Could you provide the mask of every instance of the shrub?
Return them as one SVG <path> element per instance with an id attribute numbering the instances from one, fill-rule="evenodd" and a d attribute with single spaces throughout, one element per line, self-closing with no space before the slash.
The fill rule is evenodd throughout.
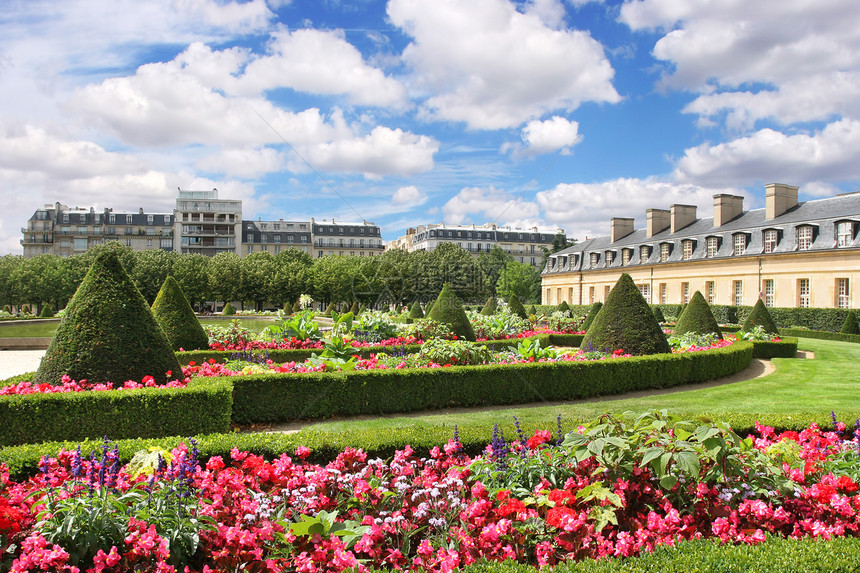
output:
<path id="1" fill-rule="evenodd" d="M 420 304 L 417 302 L 413 302 L 410 308 L 409 318 L 416 319 L 424 317 L 424 313 L 421 308 Z"/>
<path id="2" fill-rule="evenodd" d="M 628 273 L 623 273 L 614 287 L 586 333 L 582 344 L 583 348 L 607 349 L 611 352 L 620 349 L 634 355 L 644 355 L 670 352 L 670 347 L 660 325 L 654 317 L 650 308 Z"/>
<path id="3" fill-rule="evenodd" d="M 844 322 L 840 330 L 840 333 L 845 334 L 853 334 L 855 335 L 860 334 L 860 326 L 857 319 L 856 314 L 852 309 L 847 314 Z"/>
<path id="4" fill-rule="evenodd" d="M 330 302 L 326 308 L 323 314 L 327 317 L 331 317 L 333 312 L 336 310 L 334 304 Z"/>
<path id="5" fill-rule="evenodd" d="M 653 309 L 653 313 L 656 320 L 660 323 L 662 323 L 666 321 L 663 313 L 660 307 L 658 306 L 654 306 Z"/>
<path id="6" fill-rule="evenodd" d="M 742 330 L 746 331 L 750 330 L 756 326 L 762 326 L 767 333 L 778 334 L 778 329 L 763 301 L 759 299 L 754 306 L 751 313 L 747 317 L 742 326 Z"/>
<path id="7" fill-rule="evenodd" d="M 471 341 L 475 341 L 476 337 L 472 326 L 464 310 L 461 302 L 453 291 L 448 283 L 445 283 L 435 303 L 431 312 L 428 316 L 435 321 L 439 323 L 448 325 L 456 336 Z"/>
<path id="8" fill-rule="evenodd" d="M 224 306 L 222 310 L 222 315 L 227 316 L 232 316 L 236 314 L 236 310 L 235 309 L 230 302 L 227 302 Z"/>
<path id="9" fill-rule="evenodd" d="M 528 310 L 528 314 L 531 315 L 537 315 L 537 310 L 535 305 L 533 304 L 529 306 Z"/>
<path id="10" fill-rule="evenodd" d="M 562 301 L 556 308 L 557 311 L 561 312 L 565 312 L 569 313 L 570 312 L 570 308 L 567 303 L 566 301 Z"/>
<path id="11" fill-rule="evenodd" d="M 512 294 L 508 302 L 509 310 L 511 313 L 516 315 L 524 319 L 528 319 L 528 314 L 518 298 L 515 294 Z"/>
<path id="12" fill-rule="evenodd" d="M 123 267 L 115 253 L 105 252 L 97 257 L 69 303 L 34 379 L 37 383 L 59 384 L 63 374 L 75 380 L 88 380 L 93 383 L 140 381 L 149 374 L 160 384 L 169 380 L 167 372 L 181 374 L 181 368 L 164 333 L 157 323 L 146 302 Z"/>
<path id="13" fill-rule="evenodd" d="M 479 313 L 487 316 L 492 315 L 496 312 L 497 306 L 495 297 L 490 296 L 483 307 Z"/>
<path id="14" fill-rule="evenodd" d="M 208 348 L 208 337 L 190 305 L 179 284 L 172 276 L 167 276 L 152 306 L 152 312 L 157 322 L 166 335 L 169 342 L 174 351 L 181 349 L 192 350 Z"/>
<path id="15" fill-rule="evenodd" d="M 42 307 L 40 314 L 40 318 L 50 318 L 54 316 L 54 311 L 52 305 L 49 303 L 45 303 Z"/>
<path id="16" fill-rule="evenodd" d="M 595 318 L 601 310 L 603 303 L 599 302 L 594 302 L 589 308 L 586 315 L 585 321 L 583 322 L 582 329 L 586 331 L 588 330 Z"/>
<path id="17" fill-rule="evenodd" d="M 713 333 L 722 339 L 722 334 L 718 325 L 711 311 L 707 302 L 701 293 L 697 290 L 683 312 L 677 320 L 673 333 L 677 335 L 686 333 L 705 334 Z"/>
<path id="18" fill-rule="evenodd" d="M 354 315 L 358 314 L 360 309 L 357 301 L 354 301 L 350 308 L 349 312 L 350 312 Z"/>

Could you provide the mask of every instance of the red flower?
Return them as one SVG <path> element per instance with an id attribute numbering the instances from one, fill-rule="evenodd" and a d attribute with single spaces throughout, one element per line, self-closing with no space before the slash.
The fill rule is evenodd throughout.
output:
<path id="1" fill-rule="evenodd" d="M 846 476 L 840 476 L 837 480 L 837 488 L 841 490 L 846 493 L 853 493 L 858 491 L 858 484 L 853 481 L 850 477 Z"/>

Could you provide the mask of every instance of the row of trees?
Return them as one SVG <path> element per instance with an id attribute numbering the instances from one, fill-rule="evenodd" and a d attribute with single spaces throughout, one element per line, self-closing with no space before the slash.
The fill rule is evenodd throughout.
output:
<path id="1" fill-rule="evenodd" d="M 202 309 L 207 301 L 238 301 L 259 310 L 267 306 L 280 307 L 306 293 L 323 304 L 356 302 L 369 306 L 429 301 L 435 299 L 446 282 L 462 300 L 473 303 L 483 302 L 492 294 L 508 298 L 515 293 L 522 301 L 539 302 L 541 276 L 529 264 L 517 262 L 498 247 L 476 258 L 455 244 L 444 244 L 431 252 L 388 251 L 375 257 L 329 256 L 314 260 L 305 252 L 290 248 L 276 255 L 262 252 L 240 257 L 233 253 L 221 253 L 212 257 L 155 250 L 137 252 L 116 243 L 108 243 L 76 256 L 65 258 L 47 254 L 27 259 L 13 254 L 0 258 L 0 304 L 10 306 L 33 305 L 39 310 L 47 302 L 57 309 L 65 307 L 98 254 L 107 249 L 116 250 L 122 263 L 148 302 L 152 303 L 167 275 L 174 276 L 191 302 Z"/>

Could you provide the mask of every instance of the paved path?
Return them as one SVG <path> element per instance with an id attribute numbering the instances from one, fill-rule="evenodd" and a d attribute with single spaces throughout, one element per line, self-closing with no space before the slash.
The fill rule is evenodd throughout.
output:
<path id="1" fill-rule="evenodd" d="M 0 381 L 16 375 L 34 371 L 38 368 L 42 357 L 45 353 L 45 350 L 21 350 L 17 351 L 0 351 Z"/>

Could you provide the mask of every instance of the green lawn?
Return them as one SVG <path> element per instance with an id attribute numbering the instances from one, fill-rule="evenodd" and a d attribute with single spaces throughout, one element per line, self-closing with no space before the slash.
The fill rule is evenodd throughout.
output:
<path id="1" fill-rule="evenodd" d="M 52 337 L 58 324 L 39 321 L 15 321 L 0 324 L 0 338 Z M 266 317 L 253 318 L 245 317 L 239 319 L 242 326 L 254 332 L 259 332 L 274 322 L 274 318 Z M 225 327 L 230 325 L 231 319 L 203 318 L 199 320 L 203 326 L 212 325 Z"/>
<path id="2" fill-rule="evenodd" d="M 526 428 L 554 428 L 559 413 L 567 426 L 574 422 L 592 420 L 607 412 L 641 411 L 665 408 L 681 416 L 696 416 L 704 414 L 718 420 L 721 415 L 744 413 L 756 415 L 761 413 L 790 415 L 805 414 L 827 417 L 833 409 L 843 421 L 850 422 L 860 413 L 860 371 L 856 368 L 860 361 L 860 344 L 800 338 L 800 349 L 815 352 L 815 359 L 774 359 L 775 372 L 762 378 L 711 387 L 690 386 L 665 393 L 633 398 L 606 397 L 584 402 L 542 404 L 495 409 L 445 412 L 414 416 L 400 416 L 358 421 L 339 421 L 309 424 L 302 429 L 320 432 L 340 432 L 410 426 L 475 426 L 492 427 L 495 422 L 508 423 L 515 415 Z"/>

